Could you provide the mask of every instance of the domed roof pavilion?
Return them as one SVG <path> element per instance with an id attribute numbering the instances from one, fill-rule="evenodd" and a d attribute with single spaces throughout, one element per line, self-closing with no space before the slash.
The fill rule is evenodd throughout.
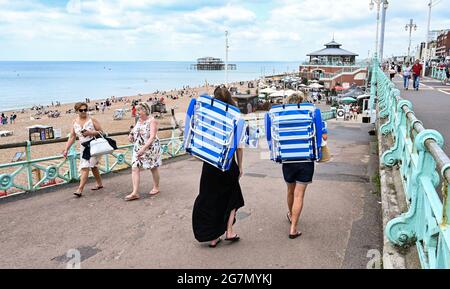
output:
<path id="1" fill-rule="evenodd" d="M 341 48 L 342 44 L 337 43 L 334 39 L 325 45 L 326 48 L 311 53 L 306 56 L 310 56 L 310 63 L 314 64 L 331 65 L 355 65 L 355 59 L 358 54 L 345 50 Z"/>

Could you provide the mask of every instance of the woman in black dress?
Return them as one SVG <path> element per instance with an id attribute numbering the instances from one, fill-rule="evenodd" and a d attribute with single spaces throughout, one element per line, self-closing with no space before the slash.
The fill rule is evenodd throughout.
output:
<path id="1" fill-rule="evenodd" d="M 229 170 L 224 172 L 204 161 L 200 183 L 200 191 L 193 208 L 193 229 L 195 238 L 200 242 L 210 242 L 209 246 L 213 248 L 221 241 L 221 236 L 226 233 L 225 240 L 233 242 L 239 240 L 239 235 L 233 231 L 233 227 L 237 210 L 245 205 L 239 182 L 239 180 L 243 173 L 242 166 L 243 150 L 238 148 Z M 230 93 L 226 87 L 217 87 L 214 93 L 214 98 L 235 106 Z"/>

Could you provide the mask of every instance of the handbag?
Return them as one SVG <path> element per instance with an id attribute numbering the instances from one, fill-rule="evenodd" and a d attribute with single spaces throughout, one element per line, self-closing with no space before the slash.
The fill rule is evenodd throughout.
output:
<path id="1" fill-rule="evenodd" d="M 92 157 L 113 153 L 114 149 L 110 144 L 106 138 L 101 134 L 99 135 L 102 137 L 96 138 L 90 142 L 90 153 Z"/>
<path id="2" fill-rule="evenodd" d="M 328 162 L 331 160 L 331 156 L 330 151 L 325 141 L 324 140 L 321 148 L 322 150 L 322 155 L 320 161 L 319 159 L 319 163 L 323 163 Z"/>

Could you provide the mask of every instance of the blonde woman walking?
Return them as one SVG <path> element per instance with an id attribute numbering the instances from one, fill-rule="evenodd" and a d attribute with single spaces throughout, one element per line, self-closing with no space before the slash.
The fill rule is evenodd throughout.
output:
<path id="1" fill-rule="evenodd" d="M 132 193 L 126 196 L 125 200 L 128 201 L 136 200 L 140 198 L 139 192 L 140 176 L 140 170 L 151 170 L 153 181 L 153 189 L 148 193 L 152 196 L 156 195 L 160 192 L 159 183 L 160 179 L 159 172 L 159 168 L 162 164 L 161 155 L 161 148 L 159 138 L 157 137 L 158 127 L 158 123 L 156 119 L 152 117 L 150 107 L 145 103 L 141 103 L 138 107 L 138 113 L 139 119 L 129 135 L 129 141 L 134 143 L 132 159 L 132 175 L 133 189 Z"/>

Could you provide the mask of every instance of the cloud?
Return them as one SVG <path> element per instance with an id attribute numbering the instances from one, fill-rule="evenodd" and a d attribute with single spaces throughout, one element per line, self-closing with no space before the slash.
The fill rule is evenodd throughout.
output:
<path id="1" fill-rule="evenodd" d="M 80 14 L 81 12 L 81 0 L 71 0 L 67 3 L 66 8 L 67 12 L 70 14 Z"/>
<path id="2" fill-rule="evenodd" d="M 340 0 L 249 0 L 245 1 L 233 0 L 83 0 L 58 1 L 37 0 L 0 0 L 0 59 L 73 59 L 108 60 L 120 59 L 147 60 L 191 60 L 204 55 L 223 56 L 224 30 L 230 31 L 230 57 L 236 60 L 301 60 L 306 58 L 306 54 L 319 49 L 335 35 L 336 40 L 343 44 L 344 48 L 357 53 L 364 58 L 369 50 L 373 51 L 375 39 L 375 11 L 369 11 L 368 1 Z M 386 26 L 386 54 L 400 54 L 407 50 L 408 34 L 404 30 L 404 25 L 413 17 L 419 28 L 413 34 L 413 46 L 425 38 L 427 1 L 421 0 L 410 0 L 407 5 L 398 1 L 390 1 Z M 443 7 L 448 0 L 444 0 L 433 10 L 432 29 L 450 27 L 450 21 Z"/>

